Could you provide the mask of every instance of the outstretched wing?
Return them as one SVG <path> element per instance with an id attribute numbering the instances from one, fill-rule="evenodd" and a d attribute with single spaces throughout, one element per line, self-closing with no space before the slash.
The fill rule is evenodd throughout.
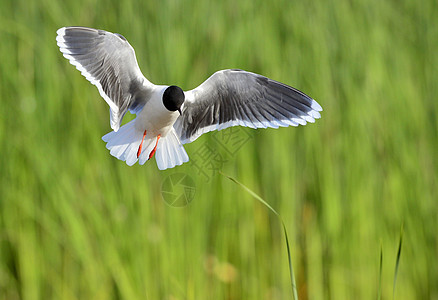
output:
<path id="1" fill-rule="evenodd" d="M 143 75 L 139 69 L 134 50 L 125 38 L 121 35 L 95 29 L 82 27 L 64 27 L 57 30 L 57 43 L 64 57 L 68 59 L 89 81 L 97 87 L 101 95 L 110 107 L 111 127 L 115 132 L 119 129 L 121 121 L 128 109 L 134 113 L 138 112 L 144 105 L 147 101 L 154 87 Z"/>
<path id="2" fill-rule="evenodd" d="M 314 100 L 302 92 L 292 87 L 257 74 L 240 70 L 223 70 L 215 73 L 198 87 L 185 93 L 186 99 L 180 116 L 174 126 L 180 136 L 183 143 L 192 142 L 202 134 L 214 130 L 220 130 L 232 126 L 239 125 L 254 128 L 280 127 L 304 125 L 308 122 L 313 122 L 320 117 L 321 106 Z"/>

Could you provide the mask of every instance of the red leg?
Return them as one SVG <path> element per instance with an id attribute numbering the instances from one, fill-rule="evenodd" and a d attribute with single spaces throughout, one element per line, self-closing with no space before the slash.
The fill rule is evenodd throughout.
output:
<path id="1" fill-rule="evenodd" d="M 161 136 L 162 135 L 158 135 L 157 138 L 156 143 L 154 148 L 149 155 L 149 159 L 151 159 L 155 153 L 156 151 L 158 142 Z"/>
<path id="2" fill-rule="evenodd" d="M 139 157 L 141 153 L 142 147 L 147 131 L 145 129 L 142 140 L 139 146 L 137 153 L 137 158 Z"/>

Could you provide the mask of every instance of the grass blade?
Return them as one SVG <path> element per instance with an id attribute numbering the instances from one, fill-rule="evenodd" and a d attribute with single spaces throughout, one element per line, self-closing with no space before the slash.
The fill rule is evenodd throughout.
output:
<path id="1" fill-rule="evenodd" d="M 293 293 L 293 296 L 295 300 L 298 300 L 298 297 L 296 283 L 292 265 L 290 250 L 289 242 L 286 228 L 284 223 L 280 216 L 277 213 L 277 215 L 282 223 L 287 248 L 288 260 L 290 276 L 291 280 L 291 284 Z"/>
<path id="2" fill-rule="evenodd" d="M 277 211 L 268 204 L 267 202 L 254 192 L 243 184 L 238 181 L 232 177 L 229 176 L 220 171 L 219 173 L 225 177 L 229 179 L 241 187 L 260 202 L 264 205 L 270 210 L 278 217 L 281 222 L 283 229 L 284 232 L 287 249 L 289 269 L 290 274 L 293 297 L 296 300 L 298 300 L 298 296 L 295 278 L 292 265 L 289 242 L 288 236 L 285 224 L 283 220 Z"/>
<path id="3" fill-rule="evenodd" d="M 378 291 L 377 300 L 379 300 L 381 299 L 382 283 L 382 276 L 383 258 L 383 246 L 381 241 L 380 248 L 380 257 L 379 272 L 378 287 Z"/>
<path id="4" fill-rule="evenodd" d="M 273 213 L 280 217 L 277 211 L 273 208 L 263 199 L 258 195 L 247 187 L 235 179 L 227 175 L 220 171 L 219 173 L 224 176 L 226 177 L 240 186 L 255 198 L 260 202 L 270 209 Z"/>
<path id="5" fill-rule="evenodd" d="M 403 223 L 401 227 L 400 234 L 399 245 L 397 253 L 395 269 L 394 275 L 393 288 L 393 299 L 395 299 L 395 290 L 397 278 L 399 266 L 401 254 L 402 245 L 403 235 Z"/>

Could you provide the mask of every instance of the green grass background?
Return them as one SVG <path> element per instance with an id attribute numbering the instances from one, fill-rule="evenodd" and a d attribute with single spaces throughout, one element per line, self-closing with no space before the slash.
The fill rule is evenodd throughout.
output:
<path id="1" fill-rule="evenodd" d="M 237 185 L 217 173 L 207 181 L 191 163 L 161 173 L 154 162 L 130 167 L 111 156 L 100 137 L 110 131 L 108 108 L 97 92 L 62 56 L 56 45 L 55 33 L 58 28 L 71 25 L 89 26 L 123 34 L 134 47 L 143 73 L 154 83 L 176 84 L 185 89 L 194 88 L 215 71 L 226 68 L 240 68 L 259 73 L 294 86 L 315 98 L 323 107 L 322 119 L 305 127 L 261 130 L 224 164 L 221 171 L 234 177 L 260 195 L 278 211 L 284 220 L 290 237 L 292 259 L 300 299 L 376 299 L 378 292 L 380 246 L 383 250 L 382 298 L 392 299 L 395 261 L 401 227 L 404 223 L 404 238 L 395 294 L 395 299 L 438 299 L 438 100 L 438 3 L 433 0 L 382 1 L 378 0 L 260 1 L 96 0 L 59 1 L 0 0 L 0 299 L 292 299 L 286 251 L 281 225 L 275 216 Z M 187 173 L 196 183 L 196 197 L 184 208 L 169 207 L 161 198 L 161 186 L 164 179 L 174 173 Z M 189 157 L 204 145 L 215 145 L 211 133 L 186 146 Z"/>

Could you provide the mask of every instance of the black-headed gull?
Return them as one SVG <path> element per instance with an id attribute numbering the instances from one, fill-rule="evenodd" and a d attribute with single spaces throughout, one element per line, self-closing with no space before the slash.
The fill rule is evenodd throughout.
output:
<path id="1" fill-rule="evenodd" d="M 110 107 L 110 124 L 113 131 L 102 137 L 111 154 L 131 166 L 137 162 L 142 165 L 155 154 L 158 167 L 161 170 L 174 167 L 188 161 L 188 156 L 182 144 L 193 142 L 202 134 L 214 130 L 219 130 L 238 125 L 254 128 L 273 128 L 304 125 L 308 122 L 313 122 L 320 117 L 321 106 L 313 99 L 297 89 L 257 74 L 241 70 L 231 69 L 218 71 L 195 89 L 185 92 L 178 86 L 154 85 L 144 77 L 139 68 L 133 48 L 122 35 L 85 27 L 62 27 L 57 32 L 57 43 L 62 53 L 98 90 Z M 135 119 L 120 127 L 123 117 L 128 110 L 137 115 Z"/>

